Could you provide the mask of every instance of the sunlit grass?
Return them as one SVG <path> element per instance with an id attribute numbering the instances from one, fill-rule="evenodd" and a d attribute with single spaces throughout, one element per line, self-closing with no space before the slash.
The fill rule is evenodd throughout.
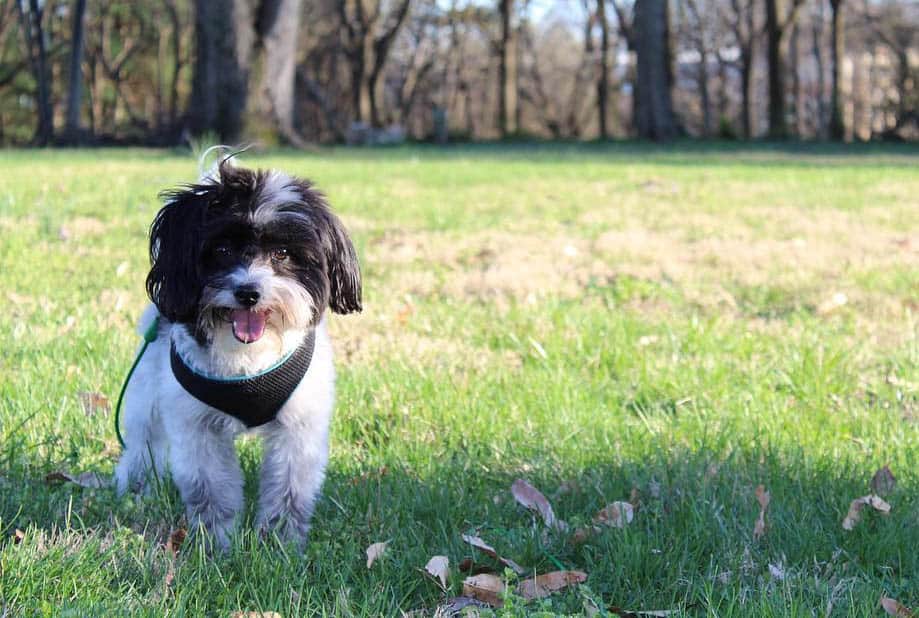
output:
<path id="1" fill-rule="evenodd" d="M 437 604 L 445 595 L 418 571 L 433 554 L 448 555 L 454 568 L 448 595 L 462 589 L 457 563 L 474 553 L 459 536 L 476 530 L 502 553 L 538 573 L 568 567 L 590 573 L 586 588 L 551 597 L 544 610 L 581 614 L 585 602 L 631 609 L 680 609 L 690 615 L 823 615 L 876 615 L 880 595 L 919 607 L 919 344 L 917 338 L 919 262 L 919 154 L 908 148 L 683 147 L 667 150 L 625 144 L 613 146 L 418 148 L 248 155 L 244 162 L 309 176 L 323 189 L 354 234 L 365 274 L 365 313 L 332 319 L 340 378 L 329 476 L 305 556 L 242 534 L 231 554 L 214 558 L 186 546 L 167 587 L 168 557 L 161 547 L 171 529 L 183 525 L 181 503 L 170 486 L 143 500 L 43 481 L 55 469 L 111 471 L 118 452 L 110 413 L 81 409 L 78 393 L 99 391 L 114 399 L 138 341 L 132 325 L 145 303 L 146 233 L 161 189 L 195 179 L 196 163 L 185 153 L 136 151 L 0 152 L 0 440 L 0 605 L 16 613 L 224 615 L 240 609 L 278 610 L 283 614 L 388 615 Z M 632 525 L 575 545 L 569 534 L 545 531 L 513 502 L 507 489 L 520 476 L 542 489 L 572 529 L 588 523 L 598 508 L 638 491 L 642 504 Z M 868 493 L 871 474 L 888 463 L 898 479 L 887 518 L 870 514 L 850 533 L 839 525 L 852 499 Z M 250 500 L 257 491 L 258 443 L 245 439 L 240 446 Z M 772 492 L 767 535 L 754 541 L 758 483 Z M 369 572 L 364 565 L 366 545 L 391 539 L 388 552 Z"/>

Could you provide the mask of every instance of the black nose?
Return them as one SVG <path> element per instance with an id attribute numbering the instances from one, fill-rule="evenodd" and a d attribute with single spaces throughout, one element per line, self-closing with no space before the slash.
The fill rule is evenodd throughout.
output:
<path id="1" fill-rule="evenodd" d="M 260 295 L 258 291 L 252 287 L 245 286 L 235 289 L 234 296 L 241 305 L 248 307 L 252 307 L 258 302 Z"/>

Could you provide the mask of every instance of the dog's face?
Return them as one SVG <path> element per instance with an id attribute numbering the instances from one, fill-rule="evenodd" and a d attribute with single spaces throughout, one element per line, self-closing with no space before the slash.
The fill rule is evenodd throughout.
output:
<path id="1" fill-rule="evenodd" d="M 151 270 L 147 278 L 147 291 L 162 315 L 174 322 L 186 324 L 199 342 L 207 343 L 220 328 L 229 328 L 237 341 L 248 344 L 260 340 L 266 332 L 306 328 L 317 323 L 328 306 L 340 314 L 361 310 L 361 277 L 355 249 L 342 224 L 330 210 L 322 195 L 311 187 L 309 182 L 274 172 L 253 171 L 224 164 L 220 165 L 218 180 L 164 193 L 166 203 L 151 226 L 150 242 Z"/>

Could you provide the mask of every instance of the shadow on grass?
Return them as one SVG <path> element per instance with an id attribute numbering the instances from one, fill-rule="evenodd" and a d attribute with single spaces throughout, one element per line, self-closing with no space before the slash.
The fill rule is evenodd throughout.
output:
<path id="1" fill-rule="evenodd" d="M 464 544 L 461 533 L 478 534 L 506 555 L 535 573 L 571 568 L 589 572 L 588 592 L 603 603 L 627 607 L 678 607 L 720 612 L 744 595 L 770 595 L 780 583 L 770 577 L 770 564 L 785 571 L 807 603 L 820 608 L 827 590 L 841 577 L 851 578 L 851 586 L 919 594 L 914 575 L 919 569 L 919 500 L 915 487 L 899 487 L 887 498 L 894 507 L 887 518 L 868 513 L 853 532 L 839 526 L 851 499 L 869 493 L 864 471 L 835 466 L 831 460 L 815 461 L 803 452 L 777 452 L 767 446 L 722 457 L 676 449 L 617 464 L 599 460 L 583 466 L 508 464 L 449 450 L 418 471 L 391 460 L 374 467 L 351 467 L 342 461 L 331 466 L 306 552 L 260 540 L 250 531 L 257 480 L 257 449 L 245 445 L 242 455 L 249 501 L 242 532 L 230 553 L 214 557 L 189 542 L 174 567 L 174 586 L 164 585 L 169 560 L 162 548 L 170 529 L 182 525 L 182 507 L 171 485 L 151 497 L 118 499 L 110 489 L 87 490 L 71 485 L 47 485 L 42 478 L 26 478 L 13 470 L 4 479 L 0 507 L 3 534 L 0 597 L 12 607 L 28 607 L 31 601 L 83 603 L 70 594 L 75 585 L 100 607 L 182 609 L 191 613 L 208 608 L 262 608 L 294 614 L 324 610 L 361 615 L 394 615 L 401 609 L 436 606 L 446 594 L 418 571 L 432 555 L 447 555 L 455 569 L 447 592 L 459 595 L 463 576 L 455 567 L 466 558 L 500 573 L 501 565 Z M 569 524 L 568 532 L 552 531 L 515 503 L 507 489 L 516 478 L 526 478 L 548 496 L 558 516 Z M 639 506 L 634 522 L 625 529 L 603 529 L 577 544 L 573 531 L 590 526 L 593 514 L 611 501 L 631 499 Z M 759 508 L 753 490 L 762 482 L 771 493 L 767 535 L 759 542 L 752 537 Z M 584 592 L 573 591 L 551 599 L 553 612 L 581 612 Z M 368 571 L 363 550 L 373 542 L 391 541 L 385 556 Z M 20 576 L 28 563 L 28 571 L 60 579 L 53 588 Z M 11 533 L 17 528 L 27 532 L 20 544 Z"/>

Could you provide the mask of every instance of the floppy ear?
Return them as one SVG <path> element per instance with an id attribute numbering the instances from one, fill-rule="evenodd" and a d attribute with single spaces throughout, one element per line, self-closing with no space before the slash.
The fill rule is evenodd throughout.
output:
<path id="1" fill-rule="evenodd" d="M 344 314 L 362 311 L 362 288 L 360 268 L 355 248 L 343 224 L 331 211 L 322 194 L 311 187 L 311 182 L 300 179 L 295 181 L 305 203 L 309 208 L 310 217 L 315 223 L 325 261 L 329 283 L 329 305 L 334 312 Z"/>
<path id="2" fill-rule="evenodd" d="M 325 209 L 324 214 L 327 221 L 325 225 L 326 230 L 323 234 L 323 247 L 326 254 L 328 273 L 330 285 L 330 306 L 332 310 L 340 314 L 362 311 L 362 287 L 360 267 L 355 248 L 345 228 L 337 216 Z"/>
<path id="3" fill-rule="evenodd" d="M 207 185 L 193 185 L 181 190 L 165 192 L 159 196 L 167 201 L 153 221 L 150 231 L 150 251 L 151 268 L 146 281 L 146 288 L 149 296 L 162 315 L 172 322 L 187 322 L 195 319 L 202 282 L 198 267 L 202 242 L 202 232 L 208 207 L 214 196 L 215 187 Z"/>

